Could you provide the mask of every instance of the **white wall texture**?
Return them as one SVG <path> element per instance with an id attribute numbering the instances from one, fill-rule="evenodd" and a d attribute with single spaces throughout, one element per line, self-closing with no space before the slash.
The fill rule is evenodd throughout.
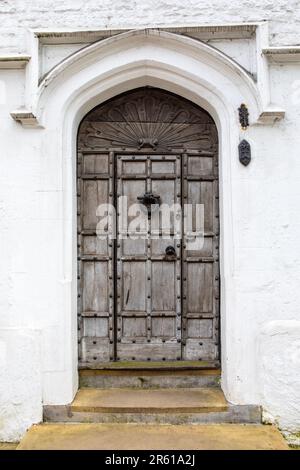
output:
<path id="1" fill-rule="evenodd" d="M 248 0 L 242 1 L 232 0 L 92 0 L 5 0 L 0 3 L 0 14 L 1 50 L 24 52 L 24 33 L 26 28 L 41 29 L 46 28 L 50 29 L 63 28 L 75 29 L 79 28 L 86 29 L 148 27 L 163 25 L 216 24 L 249 22 L 270 21 L 270 39 L 272 44 L 300 44 L 300 19 L 299 0 Z"/>
<path id="2" fill-rule="evenodd" d="M 270 64 L 271 101 L 286 110 L 285 119 L 272 125 L 250 127 L 244 135 L 252 144 L 252 161 L 248 168 L 242 167 L 233 153 L 230 161 L 221 164 L 231 166 L 231 187 L 232 247 L 229 283 L 233 309 L 227 313 L 235 328 L 226 340 L 235 353 L 230 366 L 230 382 L 223 378 L 224 389 L 229 400 L 243 404 L 257 403 L 264 407 L 265 415 L 285 430 L 295 432 L 300 430 L 300 211 L 300 133 L 300 63 Z M 66 348 L 64 332 L 71 327 L 63 314 L 69 301 L 65 295 L 65 287 L 70 281 L 64 270 L 62 261 L 66 248 L 61 222 L 69 216 L 65 211 L 63 196 L 63 169 L 65 162 L 55 149 L 50 159 L 47 150 L 54 140 L 46 129 L 26 129 L 11 119 L 10 112 L 24 104 L 25 70 L 0 70 L 0 336 L 0 440 L 18 440 L 30 424 L 41 420 L 42 403 L 66 404 L 71 400 L 71 389 L 76 387 L 71 378 L 72 366 Z M 103 27 L 128 27 L 164 25 L 196 25 L 269 20 L 270 42 L 274 45 L 300 44 L 300 16 L 299 1 L 237 1 L 214 0 L 207 2 L 200 0 L 131 1 L 115 0 L 13 1 L 7 0 L 0 3 L 0 53 L 28 52 L 24 39 L 27 28 L 99 29 Z M 66 380 L 66 369 L 71 376 Z"/>
<path id="3" fill-rule="evenodd" d="M 19 440 L 33 422 L 39 422 L 42 418 L 42 391 L 40 341 L 40 332 L 37 330 L 31 330 L 27 328 L 23 331 L 19 328 L 10 328 L 6 329 L 0 329 L 0 440 L 11 441 Z"/>
<path id="4" fill-rule="evenodd" d="M 300 354 L 300 321 L 286 320 L 284 321 L 272 321 L 263 325 L 259 334 L 258 347 L 258 360 L 259 358 L 258 372 L 260 379 L 260 401 L 263 407 L 266 421 L 274 423 L 290 433 L 299 431 L 300 427 L 299 402 L 300 378 L 299 372 Z"/>

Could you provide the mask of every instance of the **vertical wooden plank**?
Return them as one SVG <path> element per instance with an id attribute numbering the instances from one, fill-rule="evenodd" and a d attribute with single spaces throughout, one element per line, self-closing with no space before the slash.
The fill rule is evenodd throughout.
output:
<path id="1" fill-rule="evenodd" d="M 96 232 L 98 218 L 96 212 L 99 204 L 113 202 L 113 155 L 108 153 L 86 152 L 79 152 L 77 170 L 78 182 L 77 186 L 78 198 L 78 261 L 80 268 L 79 272 L 78 297 L 78 313 L 80 362 L 85 363 L 90 363 L 108 361 L 113 359 L 113 243 L 108 236 L 103 239 L 99 239 Z"/>
<path id="2" fill-rule="evenodd" d="M 219 356 L 218 326 L 219 320 L 219 265 L 218 250 L 219 230 L 218 207 L 218 156 L 216 143 L 212 138 L 210 155 L 192 155 L 187 153 L 184 157 L 184 200 L 191 204 L 204 204 L 204 243 L 201 249 L 193 250 L 187 250 L 187 239 L 184 244 L 183 265 L 184 329 L 184 358 L 188 360 L 218 360 Z"/>

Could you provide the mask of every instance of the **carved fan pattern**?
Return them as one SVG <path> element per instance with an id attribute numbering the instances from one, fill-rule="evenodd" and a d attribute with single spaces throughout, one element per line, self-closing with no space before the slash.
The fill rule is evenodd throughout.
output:
<path id="1" fill-rule="evenodd" d="M 207 149 L 211 147 L 212 137 L 215 127 L 212 118 L 202 109 L 183 99 L 162 90 L 151 88 L 143 88 L 117 97 L 92 110 L 85 118 L 80 127 L 79 142 L 81 147 L 96 148 L 103 147 L 107 148 L 112 147 L 132 148 L 137 149 L 148 147 L 155 149 L 171 149 L 182 148 Z"/>

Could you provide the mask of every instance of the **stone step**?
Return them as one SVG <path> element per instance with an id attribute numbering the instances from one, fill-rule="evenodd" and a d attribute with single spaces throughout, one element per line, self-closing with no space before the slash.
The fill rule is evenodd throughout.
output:
<path id="1" fill-rule="evenodd" d="M 170 389 L 141 390 L 123 389 L 110 389 L 112 390 L 87 388 L 79 390 L 71 406 L 71 411 L 85 412 L 132 413 L 157 413 L 162 412 L 166 413 L 179 412 L 197 413 L 206 412 L 226 411 L 228 406 L 222 391 L 218 389 L 201 388 L 197 389 L 180 389 L 176 390 Z"/>
<path id="2" fill-rule="evenodd" d="M 260 408 L 256 406 L 233 406 L 227 403 L 222 391 L 218 388 L 166 389 L 114 389 L 84 388 L 79 390 L 73 402 L 67 406 L 44 406 L 44 420 L 55 422 L 83 422 L 106 423 L 112 422 L 127 423 L 162 423 L 166 424 L 201 423 L 224 423 L 228 422 L 261 423 L 261 417 Z"/>
<path id="3" fill-rule="evenodd" d="M 209 425 L 187 425 L 173 426 L 157 424 L 153 425 L 133 424 L 62 424 L 44 423 L 39 425 L 32 426 L 18 445 L 17 450 L 146 450 L 287 450 L 288 446 L 279 432 L 275 427 L 262 425 L 239 425 L 235 424 Z"/>
<path id="4" fill-rule="evenodd" d="M 188 388 L 211 387 L 218 387 L 220 383 L 220 369 L 202 369 L 196 370 L 192 369 L 180 370 L 152 370 L 146 369 L 136 370 L 117 370 L 113 369 L 109 370 L 103 369 L 83 369 L 79 371 L 79 379 L 80 387 L 105 388 L 140 388 L 145 389 L 156 388 Z"/>

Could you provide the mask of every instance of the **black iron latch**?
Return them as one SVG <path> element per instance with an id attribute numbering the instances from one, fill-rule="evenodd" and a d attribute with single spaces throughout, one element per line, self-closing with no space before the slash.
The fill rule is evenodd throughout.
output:
<path id="1" fill-rule="evenodd" d="M 143 196 L 139 196 L 138 195 L 137 200 L 146 207 L 148 212 L 148 216 L 151 216 L 152 206 L 156 206 L 160 205 L 160 196 L 158 195 L 156 195 L 150 192 L 145 192 Z"/>

